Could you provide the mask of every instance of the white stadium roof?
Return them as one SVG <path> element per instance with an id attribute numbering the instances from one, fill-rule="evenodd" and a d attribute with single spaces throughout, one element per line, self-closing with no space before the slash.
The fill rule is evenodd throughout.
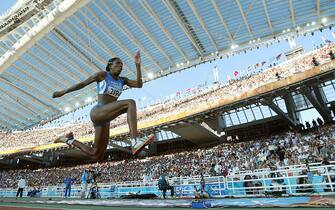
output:
<path id="1" fill-rule="evenodd" d="M 79 101 L 84 102 L 87 97 L 95 95 L 95 85 L 77 92 L 69 94 L 60 99 L 52 99 L 51 96 L 54 91 L 63 89 L 83 80 L 95 72 L 104 70 L 108 59 L 117 56 L 124 61 L 124 76 L 134 78 L 135 72 L 133 56 L 137 50 L 141 50 L 144 80 L 148 81 L 184 68 L 240 50 L 252 47 L 260 43 L 253 41 L 270 42 L 275 38 L 291 36 L 325 27 L 334 23 L 335 11 L 335 1 L 330 0 L 190 0 L 50 0 L 25 0 L 18 3 L 8 12 L 0 18 L 0 129 L 23 129 L 35 124 L 46 118 L 63 114 L 65 105 Z M 328 23 L 322 23 L 322 18 L 328 18 Z M 153 78 L 147 78 L 150 73 L 154 74 Z M 240 47 L 232 50 L 232 45 Z"/>

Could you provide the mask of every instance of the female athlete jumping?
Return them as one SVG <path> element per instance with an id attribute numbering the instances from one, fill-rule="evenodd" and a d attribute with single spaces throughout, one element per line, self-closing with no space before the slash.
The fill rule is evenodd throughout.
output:
<path id="1" fill-rule="evenodd" d="M 137 154 L 147 145 L 153 142 L 155 139 L 154 135 L 150 135 L 145 141 L 141 140 L 138 136 L 137 127 L 137 118 L 135 101 L 131 99 L 125 100 L 117 100 L 123 90 L 124 85 L 131 87 L 141 88 L 143 85 L 141 73 L 141 61 L 140 52 L 138 51 L 135 56 L 135 63 L 137 71 L 137 79 L 133 80 L 123 77 L 119 77 L 122 70 L 123 64 L 120 58 L 113 58 L 109 60 L 105 71 L 98 72 L 87 79 L 63 91 L 58 91 L 53 94 L 53 98 L 60 97 L 67 93 L 81 89 L 94 82 L 97 82 L 98 104 L 91 109 L 90 116 L 91 120 L 94 124 L 95 132 L 94 146 L 90 147 L 74 139 L 72 132 L 58 138 L 53 142 L 58 143 L 65 143 L 77 147 L 86 154 L 96 161 L 102 159 L 108 143 L 109 137 L 110 121 L 122 114 L 127 112 L 127 120 L 130 132 L 131 141 L 133 145 L 132 150 L 133 155 Z"/>

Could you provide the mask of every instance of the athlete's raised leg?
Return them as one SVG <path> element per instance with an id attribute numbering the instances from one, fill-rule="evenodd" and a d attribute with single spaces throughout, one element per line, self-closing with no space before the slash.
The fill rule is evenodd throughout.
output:
<path id="1" fill-rule="evenodd" d="M 130 136 L 132 140 L 136 144 L 133 150 L 133 154 L 137 154 L 145 145 L 149 144 L 154 141 L 154 136 L 152 135 L 145 141 L 138 141 L 136 108 L 135 100 L 122 100 L 120 101 L 116 101 L 112 103 L 104 105 L 97 106 L 92 109 L 91 114 L 91 119 L 95 126 L 95 139 L 93 148 L 86 145 L 74 139 L 71 133 L 61 137 L 55 140 L 55 143 L 61 142 L 76 146 L 85 153 L 89 155 L 93 160 L 98 160 L 102 158 L 108 143 L 109 133 L 109 122 L 124 113 L 127 113 L 127 119 L 129 127 L 130 132 Z"/>

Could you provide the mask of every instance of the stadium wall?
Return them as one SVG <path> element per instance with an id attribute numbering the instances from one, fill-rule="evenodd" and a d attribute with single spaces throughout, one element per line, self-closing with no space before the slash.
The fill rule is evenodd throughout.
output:
<path id="1" fill-rule="evenodd" d="M 300 165 L 287 167 L 296 167 L 293 169 L 283 169 L 272 171 L 266 169 L 241 172 L 237 174 L 231 174 L 225 177 L 221 176 L 205 177 L 206 184 L 205 191 L 212 197 L 218 198 L 227 197 L 246 197 L 279 196 L 284 195 L 288 196 L 309 195 L 335 195 L 334 189 L 335 187 L 335 165 L 316 166 L 319 164 L 310 164 L 310 166 Z M 161 197 L 162 193 L 157 186 L 158 180 L 152 180 L 150 181 L 138 181 L 117 183 L 99 184 L 99 190 L 101 198 L 119 198 L 123 195 L 131 194 L 145 194 L 152 193 Z M 194 186 L 200 189 L 200 177 L 174 177 L 168 181 L 175 187 L 175 195 L 179 198 L 190 198 L 194 197 Z M 42 188 L 41 197 L 64 197 L 64 186 L 59 185 L 57 186 L 49 186 Z M 0 197 L 15 197 L 17 189 L 0 189 Z M 81 185 L 73 185 L 71 192 L 71 197 L 76 198 L 80 198 L 81 192 Z M 261 183 L 261 186 L 249 187 L 245 187 L 244 182 Z M 258 177 L 250 179 L 243 179 L 248 175 Z M 299 179 L 306 179 L 307 183 L 299 183 Z M 25 189 L 24 196 L 26 197 L 29 190 Z M 307 171 L 307 173 L 302 172 Z"/>

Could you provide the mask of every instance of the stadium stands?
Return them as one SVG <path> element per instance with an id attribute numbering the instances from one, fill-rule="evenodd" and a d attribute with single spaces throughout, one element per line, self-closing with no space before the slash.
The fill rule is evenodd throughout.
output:
<path id="1" fill-rule="evenodd" d="M 274 81 L 278 80 L 278 75 L 282 78 L 313 68 L 312 58 L 314 57 L 322 64 L 330 61 L 329 54 L 330 50 L 335 50 L 333 42 L 332 44 L 328 44 L 319 49 L 317 49 L 273 67 L 267 69 L 261 72 L 246 76 L 241 79 L 232 80 L 227 84 L 220 84 L 210 89 L 205 89 L 201 91 L 192 93 L 190 96 L 176 100 L 164 102 L 160 104 L 156 104 L 138 112 L 138 120 L 139 124 L 155 120 L 179 113 L 183 111 L 192 109 L 200 104 L 213 101 L 235 95 L 241 94 L 251 89 L 259 87 Z M 91 123 L 85 122 L 80 124 L 70 125 L 65 127 L 12 132 L 13 133 L 0 133 L 1 140 L 0 143 L 0 151 L 23 148 L 51 143 L 55 137 L 70 131 L 73 131 L 77 139 L 78 138 L 91 135 L 93 132 L 93 128 Z M 125 116 L 122 116 L 111 122 L 111 128 L 123 129 L 127 128 L 126 120 Z"/>
<path id="2" fill-rule="evenodd" d="M 199 176 L 202 172 L 207 176 L 233 176 L 239 180 L 243 180 L 246 173 L 256 173 L 273 170 L 285 170 L 292 175 L 299 175 L 308 162 L 312 165 L 315 163 L 329 164 L 326 162 L 335 160 L 335 153 L 333 141 L 335 137 L 334 125 L 324 125 L 326 126 L 316 128 L 308 133 L 301 135 L 297 133 L 287 132 L 273 136 L 241 143 L 227 144 L 223 144 L 210 148 L 203 148 L 192 151 L 188 151 L 160 156 L 147 157 L 144 159 L 125 160 L 116 162 L 105 162 L 97 164 L 92 164 L 80 165 L 72 167 L 66 167 L 43 169 L 36 169 L 6 170 L 0 171 L 0 188 L 15 188 L 18 177 L 25 177 L 28 182 L 32 186 L 37 187 L 61 184 L 66 177 L 70 177 L 74 178 L 76 183 L 80 183 L 81 174 L 84 168 L 92 170 L 98 169 L 102 174 L 98 181 L 100 183 L 135 181 L 142 180 L 145 175 L 146 180 L 157 179 L 162 171 L 167 170 L 172 177 L 186 177 Z"/>

